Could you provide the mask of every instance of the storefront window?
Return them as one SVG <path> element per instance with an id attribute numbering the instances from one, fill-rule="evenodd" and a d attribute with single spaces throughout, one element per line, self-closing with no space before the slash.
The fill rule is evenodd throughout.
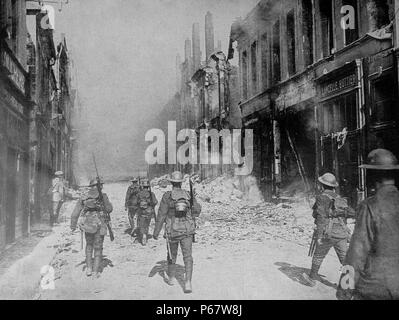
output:
<path id="1" fill-rule="evenodd" d="M 371 121 L 374 124 L 378 124 L 395 120 L 396 116 L 395 111 L 395 88 L 392 77 L 387 76 L 372 82 L 371 89 L 372 100 Z"/>
<path id="2" fill-rule="evenodd" d="M 341 132 L 345 127 L 349 131 L 355 130 L 357 126 L 356 103 L 356 93 L 351 93 L 326 102 L 322 106 L 321 110 L 322 114 L 321 125 L 322 133 L 325 135 L 336 132 Z"/>

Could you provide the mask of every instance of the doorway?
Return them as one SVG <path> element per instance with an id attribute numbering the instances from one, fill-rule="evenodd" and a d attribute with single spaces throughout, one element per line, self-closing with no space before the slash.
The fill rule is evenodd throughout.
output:
<path id="1" fill-rule="evenodd" d="M 319 118 L 321 138 L 321 160 L 320 175 L 329 172 L 334 174 L 337 178 L 339 185 L 338 191 L 342 196 L 347 198 L 352 206 L 357 204 L 357 198 L 359 182 L 359 171 L 358 167 L 360 162 L 359 156 L 361 153 L 359 133 L 357 129 L 357 95 L 355 91 L 324 102 L 320 107 Z"/>

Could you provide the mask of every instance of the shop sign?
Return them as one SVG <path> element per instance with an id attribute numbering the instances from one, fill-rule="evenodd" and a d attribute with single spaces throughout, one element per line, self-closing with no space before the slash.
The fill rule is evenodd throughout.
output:
<path id="1" fill-rule="evenodd" d="M 357 78 L 356 74 L 349 74 L 351 75 L 346 75 L 345 77 L 331 81 L 323 83 L 320 86 L 320 92 L 321 96 L 325 97 L 352 87 L 355 87 L 357 83 Z"/>

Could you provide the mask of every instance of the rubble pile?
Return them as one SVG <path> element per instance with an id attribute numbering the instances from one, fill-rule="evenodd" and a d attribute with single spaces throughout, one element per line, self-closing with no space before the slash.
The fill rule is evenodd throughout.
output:
<path id="1" fill-rule="evenodd" d="M 246 177 L 240 182 L 240 178 L 219 177 L 211 180 L 205 180 L 195 186 L 196 195 L 203 208 L 202 214 L 198 222 L 198 234 L 199 242 L 213 244 L 219 240 L 240 241 L 248 240 L 261 241 L 273 238 L 282 238 L 305 246 L 309 245 L 313 231 L 313 221 L 308 203 L 303 199 L 285 197 L 279 204 L 263 202 L 260 192 L 253 177 Z"/>
<path id="2" fill-rule="evenodd" d="M 202 206 L 201 216 L 197 220 L 197 242 L 205 244 L 214 244 L 219 241 L 261 241 L 280 238 L 306 246 L 310 245 L 314 224 L 310 207 L 311 199 L 306 199 L 305 195 L 301 196 L 298 192 L 294 193 L 289 192 L 273 203 L 265 202 L 257 185 L 257 181 L 253 176 L 239 177 L 220 176 L 215 178 L 199 181 L 198 176 L 194 176 L 194 191 L 197 199 Z M 170 189 L 170 185 L 167 181 L 168 176 L 162 176 L 151 181 L 154 190 L 164 192 Z M 183 189 L 189 190 L 189 175 L 185 175 L 185 179 L 182 185 Z"/>

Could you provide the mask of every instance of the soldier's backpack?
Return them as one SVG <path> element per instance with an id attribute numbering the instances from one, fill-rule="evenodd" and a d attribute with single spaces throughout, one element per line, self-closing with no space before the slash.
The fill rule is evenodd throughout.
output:
<path id="1" fill-rule="evenodd" d="M 190 215 L 187 214 L 190 212 L 190 197 L 189 193 L 183 190 L 172 190 L 170 197 L 170 208 L 174 208 L 175 214 L 171 218 L 166 220 L 167 224 L 167 230 L 171 237 L 176 237 L 184 235 L 194 234 L 195 230 L 194 222 Z"/>
<path id="2" fill-rule="evenodd" d="M 137 196 L 139 192 L 139 187 L 135 186 L 130 186 L 129 188 L 127 202 L 128 207 L 134 207 L 136 205 L 137 201 Z"/>
<path id="3" fill-rule="evenodd" d="M 138 193 L 138 205 L 141 209 L 145 210 L 151 207 L 151 193 L 147 190 L 143 190 Z"/>
<path id="4" fill-rule="evenodd" d="M 186 216 L 189 209 L 190 203 L 190 197 L 188 193 L 186 191 L 182 190 L 172 190 L 171 197 L 174 203 L 175 212 L 175 216 L 178 217 L 182 217 Z"/>
<path id="5" fill-rule="evenodd" d="M 101 209 L 97 198 L 88 197 L 82 201 L 83 203 L 83 213 L 80 218 L 79 225 L 82 230 L 87 233 L 95 233 L 98 231 L 102 224 L 100 219 Z"/>
<path id="6" fill-rule="evenodd" d="M 324 236 L 328 239 L 335 238 L 350 237 L 351 233 L 349 229 L 344 221 L 344 218 L 349 207 L 346 199 L 341 197 L 332 197 L 327 195 L 330 200 L 329 213 L 329 221 L 326 227 L 324 232 Z M 333 226 L 338 224 L 344 232 L 341 232 Z"/>

